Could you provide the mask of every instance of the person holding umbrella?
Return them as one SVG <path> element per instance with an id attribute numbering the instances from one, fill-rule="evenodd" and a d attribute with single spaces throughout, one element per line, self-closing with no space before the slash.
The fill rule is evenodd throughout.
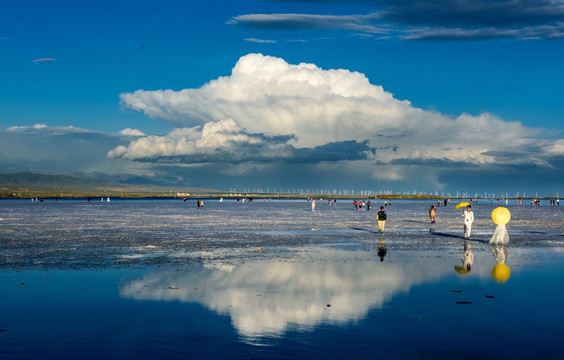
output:
<path id="1" fill-rule="evenodd" d="M 466 209 L 463 213 L 462 215 L 464 218 L 464 237 L 465 239 L 469 239 L 470 237 L 472 224 L 474 220 L 474 215 L 471 209 L 471 205 L 467 205 Z"/>

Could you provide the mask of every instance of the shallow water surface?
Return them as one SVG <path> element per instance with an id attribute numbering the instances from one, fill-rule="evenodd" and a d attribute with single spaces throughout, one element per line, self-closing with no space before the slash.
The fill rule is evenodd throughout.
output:
<path id="1" fill-rule="evenodd" d="M 429 225 L 426 202 L 399 201 L 387 207 L 388 219 L 385 234 L 378 234 L 374 223 L 375 210 L 356 212 L 346 200 L 334 207 L 320 201 L 313 213 L 307 201 L 258 201 L 247 203 L 207 200 L 203 209 L 181 201 L 114 201 L 107 203 L 63 200 L 39 203 L 0 200 L 0 346 L 3 357 L 11 359 L 43 359 L 256 358 L 437 358 L 564 358 L 564 345 L 561 340 L 564 262 L 562 209 L 555 207 L 508 206 L 513 217 L 508 226 L 510 246 L 490 246 L 488 242 L 496 227 L 489 216 L 495 204 L 473 204 L 476 220 L 470 242 L 462 239 L 462 215 L 451 206 L 438 208 L 436 225 Z M 469 250 L 474 258 L 469 271 L 462 261 Z M 492 275 L 498 263 L 507 265 Z"/>

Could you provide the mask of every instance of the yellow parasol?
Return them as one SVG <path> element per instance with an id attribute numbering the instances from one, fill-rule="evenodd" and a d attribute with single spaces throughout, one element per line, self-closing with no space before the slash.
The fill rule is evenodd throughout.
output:
<path id="1" fill-rule="evenodd" d="M 499 225 L 503 225 L 507 224 L 510 220 L 511 216 L 510 212 L 507 208 L 503 207 L 498 207 L 492 211 L 491 215 L 493 220 L 495 224 Z"/>
<path id="2" fill-rule="evenodd" d="M 460 202 L 455 205 L 454 209 L 457 209 L 464 208 L 470 205 L 468 202 L 462 201 L 464 202 Z"/>

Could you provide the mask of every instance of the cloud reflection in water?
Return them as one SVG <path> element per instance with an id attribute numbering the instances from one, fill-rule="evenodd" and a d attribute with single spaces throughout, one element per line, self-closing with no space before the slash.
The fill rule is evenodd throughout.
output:
<path id="1" fill-rule="evenodd" d="M 167 271 L 151 273 L 142 278 L 123 285 L 120 290 L 120 296 L 140 300 L 196 302 L 222 315 L 229 315 L 236 330 L 244 337 L 253 338 L 264 336 L 281 336 L 290 326 L 304 331 L 322 323 L 339 324 L 357 321 L 365 318 L 370 309 L 380 308 L 395 294 L 408 292 L 412 286 L 437 279 L 449 269 L 426 261 L 425 267 L 414 263 L 382 263 L 375 257 L 371 262 L 365 260 L 292 262 L 259 260 L 235 266 L 230 264 L 208 265 L 182 271 Z"/>

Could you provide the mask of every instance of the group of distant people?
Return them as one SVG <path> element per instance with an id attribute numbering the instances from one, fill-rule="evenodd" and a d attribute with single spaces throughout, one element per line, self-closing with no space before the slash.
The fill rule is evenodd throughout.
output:
<path id="1" fill-rule="evenodd" d="M 308 200 L 311 204 L 311 207 L 312 211 L 315 211 L 315 209 L 317 201 L 321 202 L 324 200 L 322 199 L 318 199 L 318 200 L 314 198 L 308 198 Z M 335 199 L 329 199 L 331 198 L 327 199 L 329 207 L 330 206 L 336 206 L 337 204 L 337 200 Z"/>
<path id="2" fill-rule="evenodd" d="M 92 197 L 88 197 L 87 200 L 88 202 L 92 202 Z M 101 197 L 100 200 L 102 202 L 104 202 L 104 197 Z M 110 197 L 107 197 L 107 202 L 110 202 Z"/>
<path id="3" fill-rule="evenodd" d="M 354 200 L 353 203 L 355 210 L 362 211 L 362 210 L 365 206 L 367 210 L 370 210 L 371 204 L 371 202 L 369 201 L 365 202 L 364 200 L 358 200 L 360 201 Z"/>
<path id="4" fill-rule="evenodd" d="M 550 206 L 559 206 L 560 200 L 559 202 L 559 198 L 550 198 L 549 201 Z M 531 206 L 541 206 L 541 200 L 537 198 L 533 198 L 532 200 L 531 198 Z M 522 201 L 521 204 L 522 206 Z"/>

